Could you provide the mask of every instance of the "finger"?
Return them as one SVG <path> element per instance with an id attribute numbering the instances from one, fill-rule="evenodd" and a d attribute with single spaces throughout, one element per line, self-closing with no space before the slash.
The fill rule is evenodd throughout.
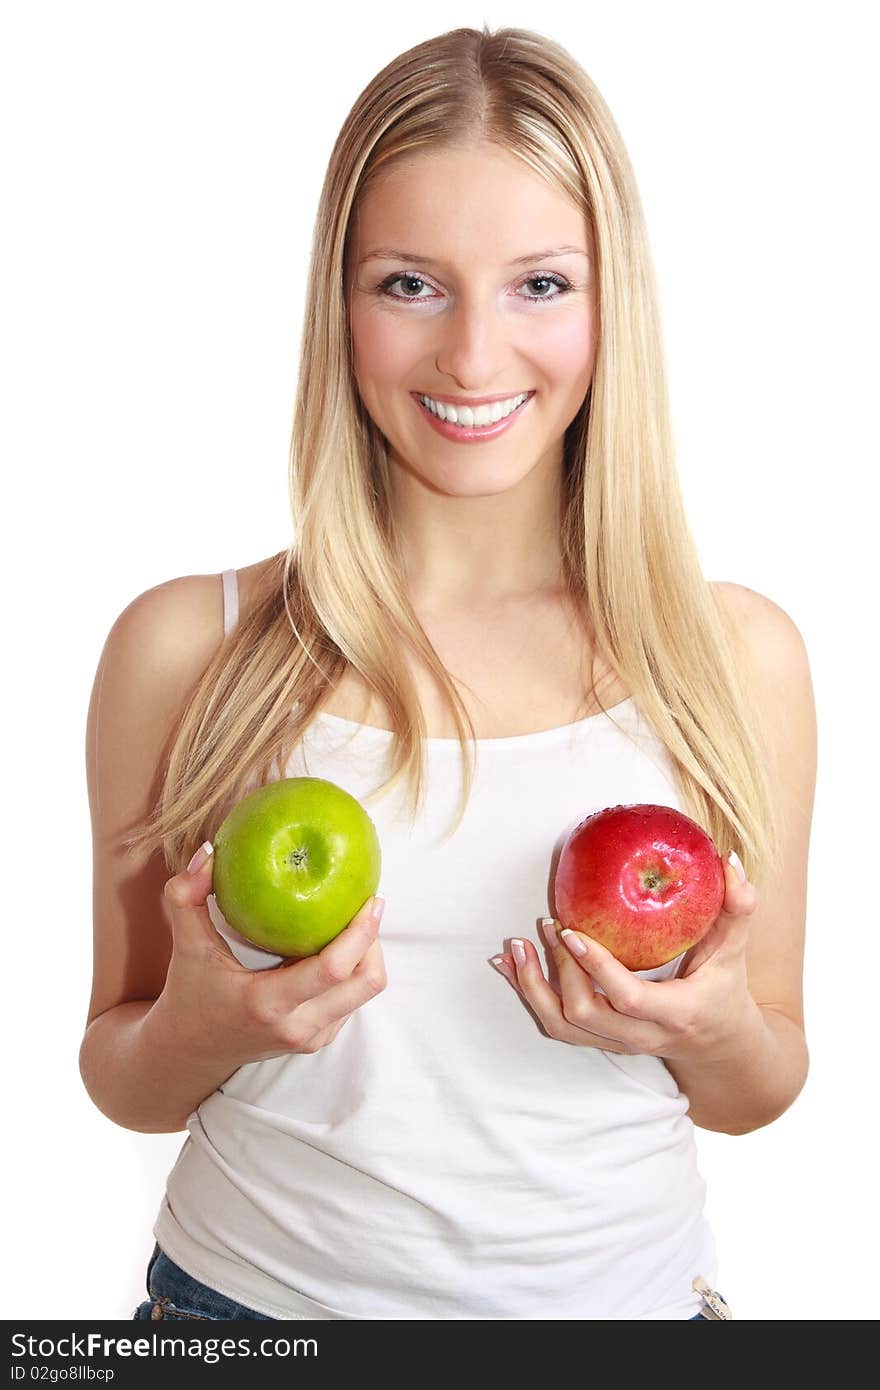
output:
<path id="1" fill-rule="evenodd" d="M 169 879 L 164 885 L 163 894 L 168 906 L 173 939 L 177 950 L 194 945 L 201 949 L 207 948 L 234 963 L 236 967 L 244 970 L 227 943 L 214 926 L 206 905 L 207 898 L 211 894 L 214 856 L 212 842 L 206 841 L 191 858 L 187 867 Z"/>
<path id="2" fill-rule="evenodd" d="M 380 942 L 375 941 L 352 972 L 350 978 L 298 1004 L 291 1006 L 288 999 L 281 999 L 279 1006 L 279 1016 L 283 1019 L 295 1014 L 297 1031 L 311 1042 L 318 1033 L 335 1025 L 373 998 L 386 987 L 387 980 Z"/>
<path id="3" fill-rule="evenodd" d="M 515 972 L 513 966 L 512 959 L 505 955 L 497 955 L 492 957 L 490 962 L 496 969 L 499 973 L 509 980 L 515 978 Z"/>
<path id="4" fill-rule="evenodd" d="M 544 975 L 536 950 L 531 942 L 516 938 L 512 940 L 512 981 L 551 1037 L 581 1045 L 594 1045 L 605 1050 L 628 1051 L 626 1043 L 593 1028 L 574 1023 L 566 1016 L 572 1009 L 563 1010 L 563 1002 Z"/>
<path id="5" fill-rule="evenodd" d="M 758 904 L 757 890 L 747 880 L 743 881 L 730 861 L 725 861 L 725 895 L 720 913 L 706 934 L 692 949 L 679 972 L 679 977 L 683 978 L 690 975 L 721 951 L 725 954 L 736 955 L 744 951 L 750 930 L 750 919 Z"/>
<path id="6" fill-rule="evenodd" d="M 265 999 L 285 1010 L 290 1010 L 324 995 L 328 996 L 328 1013 L 320 1015 L 321 1027 L 361 1005 L 376 992 L 374 986 L 379 982 L 384 989 L 384 962 L 377 937 L 385 900 L 378 898 L 368 900 L 345 929 L 317 954 L 289 962 L 275 970 L 264 972 Z M 313 1008 L 316 1021 L 319 1013 Z"/>
<path id="7" fill-rule="evenodd" d="M 608 1036 L 611 1040 L 620 1041 L 618 1024 L 613 1023 L 614 1011 L 609 1007 L 603 995 L 595 989 L 592 976 L 582 963 L 559 937 L 560 926 L 553 918 L 543 918 L 542 929 L 558 978 L 564 1016 L 580 1026 L 591 1028 L 598 1036 Z M 607 1032 L 599 1021 L 605 1013 Z"/>
<path id="8" fill-rule="evenodd" d="M 744 876 L 744 870 L 742 877 L 729 858 L 724 861 L 725 892 L 719 919 L 737 919 L 751 915 L 757 907 L 758 897 L 756 889 Z M 731 852 L 739 865 L 738 857 Z"/>
<path id="9" fill-rule="evenodd" d="M 302 1049 L 305 1053 L 311 1053 L 319 1051 L 333 1041 L 351 1017 L 350 1013 L 316 1034 L 306 1048 Z"/>
<path id="10" fill-rule="evenodd" d="M 385 905 L 383 897 L 377 896 L 367 900 L 344 929 L 318 952 L 304 956 L 288 958 L 277 973 L 283 978 L 296 967 L 306 967 L 296 971 L 297 987 L 306 991 L 302 997 L 309 997 L 349 977 L 377 936 Z"/>
<path id="11" fill-rule="evenodd" d="M 690 977 L 699 969 L 707 966 L 713 961 L 726 959 L 728 953 L 737 954 L 744 948 L 748 925 L 748 917 L 733 917 L 725 915 L 718 918 L 703 938 L 690 949 L 677 973 L 678 978 L 683 979 Z"/>
<path id="12" fill-rule="evenodd" d="M 588 973 L 604 993 L 596 992 L 594 998 L 595 1026 L 624 1041 L 639 1051 L 649 1051 L 660 1043 L 663 1029 L 675 1025 L 681 1002 L 668 987 L 668 982 L 647 981 L 626 968 L 603 946 L 583 933 L 565 929 L 560 932 L 561 949 L 567 950 L 580 968 Z"/>
<path id="13" fill-rule="evenodd" d="M 174 908 L 186 909 L 204 904 L 212 889 L 213 857 L 213 846 L 207 840 L 190 859 L 188 867 L 169 878 L 164 886 L 164 896 Z"/>
<path id="14" fill-rule="evenodd" d="M 553 918 L 543 918 L 542 929 L 560 983 L 560 993 L 564 1002 L 575 998 L 582 997 L 590 1002 L 595 1001 L 596 995 L 591 976 L 560 939 L 559 926 Z"/>
<path id="15" fill-rule="evenodd" d="M 631 1042 L 632 1038 L 627 1036 L 628 1029 L 631 1035 L 631 1020 L 625 1019 L 612 1008 L 605 996 L 596 990 L 591 976 L 570 954 L 565 945 L 560 944 L 556 949 L 557 967 L 559 975 L 563 1015 L 576 1026 L 588 1029 L 596 1035 L 623 1045 Z"/>

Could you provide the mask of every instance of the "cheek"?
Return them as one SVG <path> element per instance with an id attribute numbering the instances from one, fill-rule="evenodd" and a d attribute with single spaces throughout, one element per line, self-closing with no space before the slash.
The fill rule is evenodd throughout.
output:
<path id="1" fill-rule="evenodd" d="M 557 322 L 549 325 L 532 342 L 531 355 L 540 366 L 548 381 L 559 385 L 570 384 L 579 389 L 588 385 L 595 361 L 596 345 L 593 317 L 580 312 L 560 316 Z"/>
<path id="2" fill-rule="evenodd" d="M 399 381 L 401 373 L 409 370 L 420 355 L 419 345 L 421 340 L 417 328 L 392 315 L 382 314 L 352 316 L 352 344 L 355 366 L 358 374 L 379 381 Z"/>

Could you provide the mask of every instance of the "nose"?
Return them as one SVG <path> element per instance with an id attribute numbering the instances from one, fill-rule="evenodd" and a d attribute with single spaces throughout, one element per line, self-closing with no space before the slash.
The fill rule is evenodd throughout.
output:
<path id="1" fill-rule="evenodd" d="M 487 300 L 475 295 L 461 298 L 444 318 L 442 326 L 437 325 L 440 337 L 436 359 L 438 371 L 454 380 L 463 391 L 470 393 L 482 391 L 489 395 L 494 388 L 493 383 L 510 378 L 510 327 L 504 323 L 504 316 Z"/>

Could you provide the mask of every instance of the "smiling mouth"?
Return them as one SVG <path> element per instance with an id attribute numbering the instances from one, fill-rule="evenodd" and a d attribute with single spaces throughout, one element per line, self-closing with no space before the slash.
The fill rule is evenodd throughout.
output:
<path id="1" fill-rule="evenodd" d="M 478 434 L 484 431 L 497 431 L 525 407 L 536 393 L 532 390 L 501 398 L 493 402 L 469 405 L 465 402 L 458 403 L 439 401 L 422 393 L 412 392 L 413 399 L 432 421 L 453 432 L 471 433 Z M 447 412 L 454 412 L 455 418 L 450 418 Z M 502 406 L 507 408 L 501 413 Z"/>

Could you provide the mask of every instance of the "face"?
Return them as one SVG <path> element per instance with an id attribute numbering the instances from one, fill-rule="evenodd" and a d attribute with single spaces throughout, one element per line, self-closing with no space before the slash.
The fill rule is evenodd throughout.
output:
<path id="1" fill-rule="evenodd" d="M 557 472 L 561 467 L 564 432 L 581 407 L 592 378 L 596 349 L 594 241 L 582 212 L 509 153 L 486 143 L 464 150 L 416 156 L 397 166 L 361 203 L 352 233 L 349 268 L 349 311 L 357 386 L 367 411 L 389 443 L 391 460 L 428 486 L 449 496 L 485 496 L 511 489 L 536 467 Z M 506 420 L 479 430 L 481 416 L 458 415 L 439 429 L 417 396 L 474 402 L 489 396 L 508 402 L 528 392 L 528 399 Z"/>

